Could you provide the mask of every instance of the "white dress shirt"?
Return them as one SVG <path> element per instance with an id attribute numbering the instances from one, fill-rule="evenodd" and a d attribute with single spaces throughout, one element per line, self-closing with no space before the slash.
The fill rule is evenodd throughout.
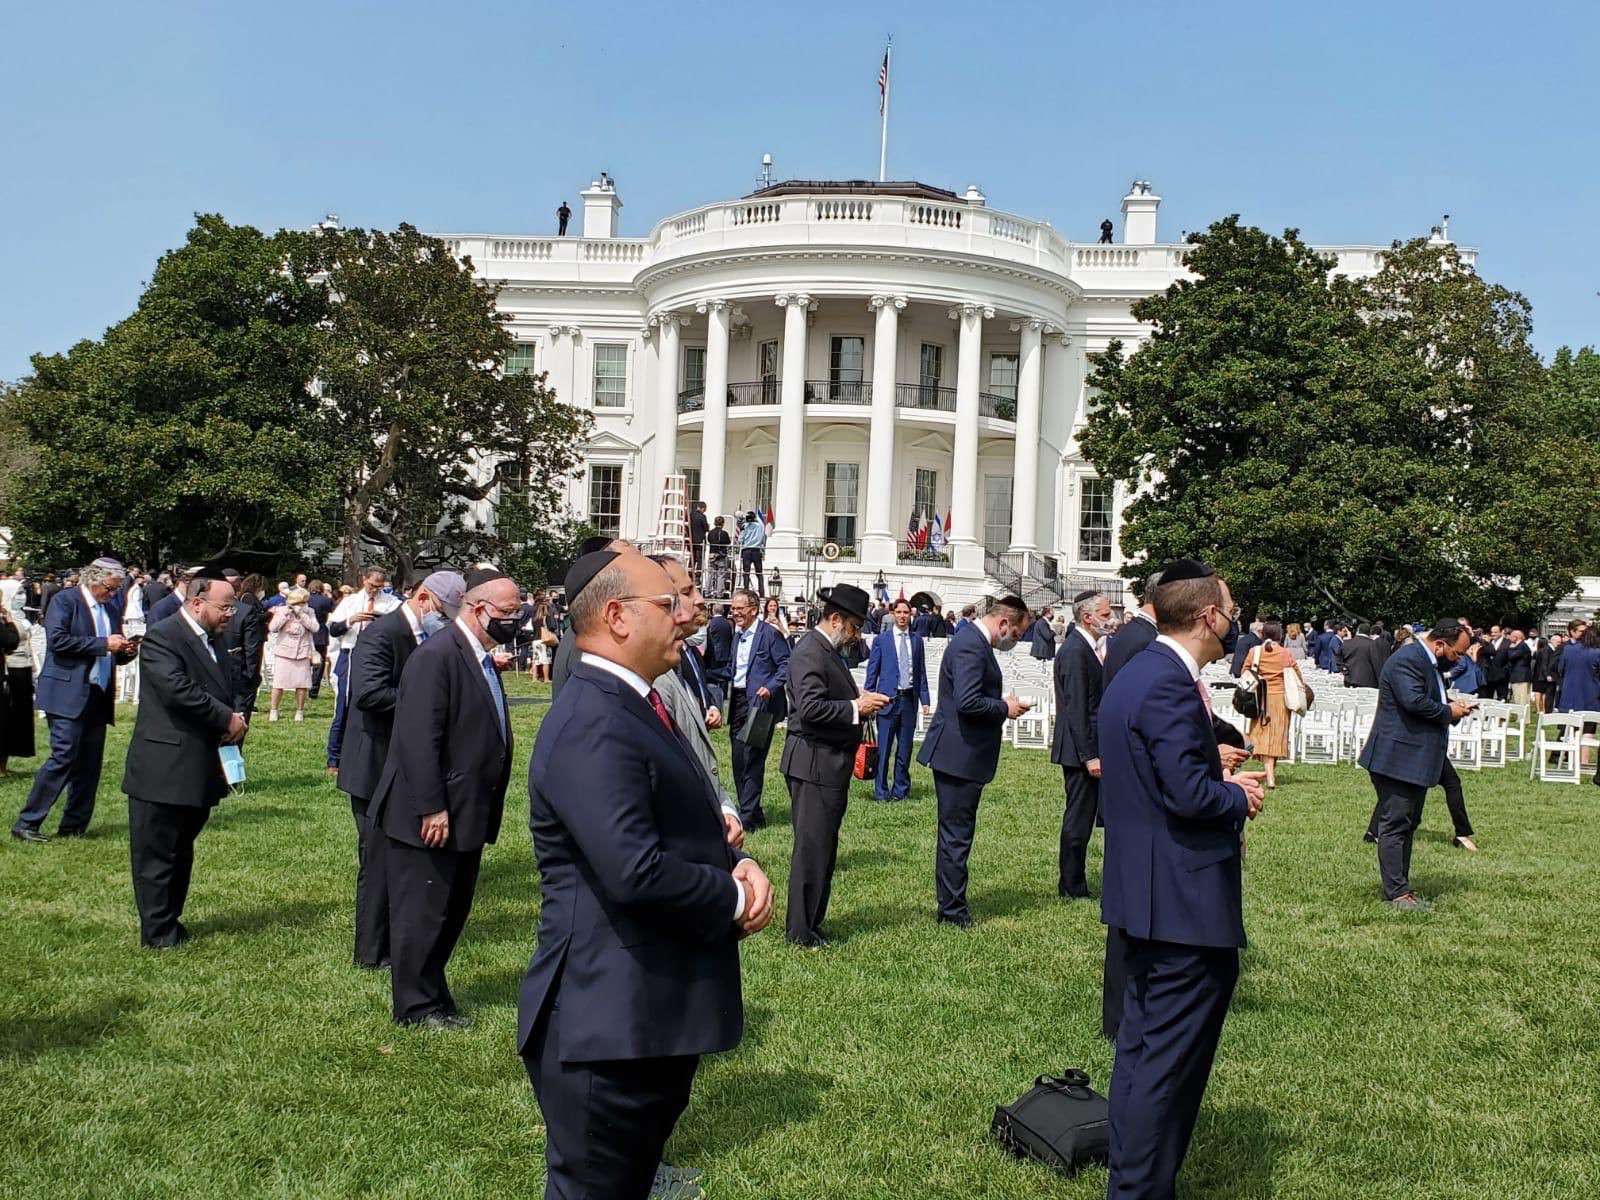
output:
<path id="1" fill-rule="evenodd" d="M 179 611 L 184 621 L 201 643 L 214 663 L 220 663 L 209 636 L 194 618 L 191 612 L 184 606 Z"/>
<path id="2" fill-rule="evenodd" d="M 364 589 L 360 589 L 343 599 L 329 616 L 329 622 L 347 622 L 356 614 L 371 611 L 375 617 L 386 614 L 401 604 L 400 599 L 391 593 L 381 592 L 372 598 L 369 608 L 369 598 Z M 341 651 L 351 650 L 367 622 L 363 622 L 349 627 L 334 643 Z"/>
<path id="3" fill-rule="evenodd" d="M 1192 680 L 1199 681 L 1201 670 L 1199 664 L 1187 649 L 1169 636 L 1159 633 L 1155 642 L 1166 646 L 1177 654 L 1188 670 Z"/>

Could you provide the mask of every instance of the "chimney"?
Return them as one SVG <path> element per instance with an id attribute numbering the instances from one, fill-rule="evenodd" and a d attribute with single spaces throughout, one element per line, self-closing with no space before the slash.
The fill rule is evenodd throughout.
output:
<path id="1" fill-rule="evenodd" d="M 967 188 L 964 198 L 967 204 L 977 207 L 985 207 L 986 199 L 976 182 Z"/>
<path id="2" fill-rule="evenodd" d="M 606 172 L 601 172 L 598 178 L 591 183 L 590 188 L 581 193 L 584 209 L 583 237 L 588 238 L 611 238 L 617 236 L 617 215 L 622 206 L 615 189 L 615 183 Z"/>
<path id="3" fill-rule="evenodd" d="M 1161 198 L 1154 193 L 1148 181 L 1136 180 L 1122 201 L 1121 210 L 1124 216 L 1123 243 L 1131 245 L 1154 245 L 1157 240 L 1157 212 Z"/>

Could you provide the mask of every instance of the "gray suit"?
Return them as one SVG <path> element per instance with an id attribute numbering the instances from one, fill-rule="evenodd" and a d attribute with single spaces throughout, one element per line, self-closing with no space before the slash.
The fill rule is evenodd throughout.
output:
<path id="1" fill-rule="evenodd" d="M 677 671 L 668 671 L 652 682 L 669 714 L 684 737 L 692 754 L 710 778 L 722 807 L 736 813 L 737 809 L 721 782 L 715 749 L 700 706 Z M 682 653 L 695 653 L 685 646 Z"/>

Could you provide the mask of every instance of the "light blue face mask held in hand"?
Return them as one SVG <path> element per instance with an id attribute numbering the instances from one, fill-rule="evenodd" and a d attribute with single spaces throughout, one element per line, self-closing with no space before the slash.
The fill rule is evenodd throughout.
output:
<path id="1" fill-rule="evenodd" d="M 246 778 L 245 762 L 240 748 L 232 745 L 219 747 L 219 757 L 223 768 L 226 781 L 231 787 L 237 788 L 245 782 Z"/>

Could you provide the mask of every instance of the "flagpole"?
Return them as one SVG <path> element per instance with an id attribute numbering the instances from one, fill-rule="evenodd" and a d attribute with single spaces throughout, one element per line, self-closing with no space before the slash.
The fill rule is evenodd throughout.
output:
<path id="1" fill-rule="evenodd" d="M 892 34 L 886 47 L 885 62 L 885 74 L 881 122 L 879 182 L 884 182 L 886 178 L 887 133 L 889 107 L 889 89 L 892 83 Z"/>

